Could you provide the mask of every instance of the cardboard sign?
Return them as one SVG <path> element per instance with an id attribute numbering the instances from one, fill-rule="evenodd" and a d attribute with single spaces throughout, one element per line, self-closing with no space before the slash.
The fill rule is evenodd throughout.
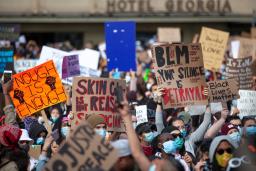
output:
<path id="1" fill-rule="evenodd" d="M 20 118 L 24 118 L 24 117 L 32 115 L 34 113 L 52 105 L 57 104 L 66 100 L 66 96 L 65 91 L 55 67 L 52 60 L 38 66 L 15 75 L 13 75 L 13 89 L 10 93 L 13 103 L 18 114 Z"/>
<path id="2" fill-rule="evenodd" d="M 157 29 L 158 42 L 165 42 L 170 43 L 177 42 L 175 43 L 180 42 L 181 42 L 181 33 L 180 28 L 171 28 L 173 27 L 161 28 L 161 27 Z"/>
<path id="3" fill-rule="evenodd" d="M 74 76 L 80 75 L 79 57 L 78 55 L 77 55 L 69 55 L 71 56 L 66 56 L 63 58 L 62 69 L 62 77 L 63 79 Z"/>
<path id="4" fill-rule="evenodd" d="M 105 32 L 106 48 L 106 52 L 108 60 L 108 70 L 111 71 L 112 69 L 116 69 L 116 68 L 121 71 L 125 71 L 136 70 L 136 56 L 135 52 L 136 32 L 136 26 L 135 22 L 127 21 L 129 22 L 106 22 L 105 25 Z"/>
<path id="5" fill-rule="evenodd" d="M 38 59 L 17 59 L 19 60 L 15 60 L 14 63 L 14 68 L 16 72 L 17 73 L 22 72 L 26 70 L 30 69 L 36 66 L 38 61 Z"/>
<path id="6" fill-rule="evenodd" d="M 256 115 L 256 91 L 243 90 L 239 90 L 240 99 L 238 99 L 237 104 L 237 108 L 238 108 L 240 112 L 239 115 L 241 119 L 243 116 Z"/>
<path id="7" fill-rule="evenodd" d="M 18 40 L 20 31 L 20 25 L 16 24 L 0 24 L 0 40 L 7 40 L 14 41 Z"/>
<path id="8" fill-rule="evenodd" d="M 234 37 L 234 40 L 239 41 L 239 49 L 238 58 L 243 58 L 247 57 L 252 56 L 252 57 L 254 60 L 256 56 L 255 52 L 256 54 L 256 39 L 245 38 L 241 37 Z"/>
<path id="9" fill-rule="evenodd" d="M 238 97 L 239 84 L 238 83 L 235 79 L 230 79 L 228 80 L 220 80 L 207 82 L 208 86 L 208 96 L 209 102 L 226 102 L 230 100 L 237 99 Z"/>
<path id="10" fill-rule="evenodd" d="M 224 56 L 225 51 L 229 36 L 229 33 L 227 32 L 222 31 L 210 28 L 204 27 L 203 27 L 201 31 L 201 33 L 199 41 L 201 43 L 202 47 L 204 62 L 204 66 L 206 69 L 213 70 L 211 69 L 217 70 L 221 67 Z"/>
<path id="11" fill-rule="evenodd" d="M 206 105 L 189 105 L 191 106 L 187 106 L 186 109 L 186 110 L 191 116 L 196 115 L 200 115 L 205 113 L 206 109 Z"/>
<path id="12" fill-rule="evenodd" d="M 0 77 L 1 79 L 4 71 L 5 70 L 12 70 L 13 72 L 14 68 L 14 63 L 13 65 L 14 61 L 13 59 L 14 51 L 12 49 L 6 48 L 0 48 Z"/>
<path id="13" fill-rule="evenodd" d="M 148 122 L 147 113 L 147 105 L 143 105 L 139 106 L 136 106 L 135 108 L 136 112 L 137 124 L 138 125 L 145 122 Z"/>
<path id="14" fill-rule="evenodd" d="M 158 45 L 153 45 L 152 49 L 154 68 L 158 85 L 160 87 L 165 88 L 166 92 L 163 98 L 163 105 L 164 109 L 170 108 L 183 107 L 188 105 L 192 105 L 199 104 L 204 105 L 208 104 L 207 97 L 204 96 L 203 92 L 206 85 L 204 71 L 203 60 L 201 48 L 200 44 L 162 44 Z"/>
<path id="15" fill-rule="evenodd" d="M 72 133 L 65 144 L 60 148 L 59 152 L 50 159 L 44 167 L 44 171 L 72 171 L 70 170 L 76 171 L 105 170 L 109 170 L 118 159 L 118 154 L 116 150 L 108 143 L 103 140 L 100 136 L 96 134 L 86 121 L 83 121 Z"/>
<path id="16" fill-rule="evenodd" d="M 38 160 L 41 153 L 41 145 L 31 145 L 28 153 L 30 157 L 34 158 L 34 159 Z"/>
<path id="17" fill-rule="evenodd" d="M 239 89 L 247 90 L 248 89 L 252 89 L 253 83 L 252 75 L 252 71 L 251 67 L 252 57 L 247 57 L 245 58 L 241 58 L 235 59 L 231 58 L 227 58 L 226 63 L 226 69 L 225 73 L 223 75 L 226 79 L 230 79 L 235 78 L 236 80 L 239 84 Z"/>
<path id="18" fill-rule="evenodd" d="M 77 125 L 80 122 L 85 119 L 87 115 L 94 114 L 99 114 L 104 117 L 107 124 L 108 130 L 114 130 L 120 132 L 124 132 L 124 126 L 121 119 L 121 116 L 117 113 L 115 105 L 117 99 L 115 91 L 117 86 L 121 86 L 123 91 L 125 88 L 125 81 L 121 80 L 109 79 L 100 78 L 84 77 L 74 77 L 73 81 L 72 94 L 73 98 L 72 103 L 72 110 L 74 114 L 73 124 Z"/>

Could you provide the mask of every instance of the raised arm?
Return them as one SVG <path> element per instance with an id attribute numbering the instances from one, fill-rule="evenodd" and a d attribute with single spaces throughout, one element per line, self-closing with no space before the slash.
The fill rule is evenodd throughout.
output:
<path id="1" fill-rule="evenodd" d="M 133 156 L 135 160 L 139 166 L 142 171 L 148 171 L 150 167 L 151 164 L 147 157 L 146 157 L 141 149 L 140 144 L 134 129 L 132 123 L 132 121 L 131 114 L 129 114 L 128 109 L 128 105 L 123 103 L 123 107 L 118 109 L 120 110 L 119 111 L 125 124 L 129 143 L 131 150 Z"/>
<path id="2" fill-rule="evenodd" d="M 11 80 L 6 83 L 2 83 L 2 86 L 5 103 L 4 112 L 5 116 L 6 114 L 5 123 L 8 124 L 16 125 L 18 126 L 16 119 L 16 114 L 15 109 L 12 103 L 12 101 L 10 97 L 9 92 L 11 91 L 12 87 L 12 85 L 13 81 Z"/>
<path id="3" fill-rule="evenodd" d="M 221 128 L 225 123 L 227 116 L 229 112 L 227 109 L 223 109 L 221 112 L 221 118 L 209 128 L 205 134 L 204 138 L 214 138 L 217 134 Z"/>

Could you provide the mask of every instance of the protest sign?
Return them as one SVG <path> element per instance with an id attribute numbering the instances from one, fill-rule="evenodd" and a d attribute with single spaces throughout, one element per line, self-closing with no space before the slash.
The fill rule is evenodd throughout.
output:
<path id="1" fill-rule="evenodd" d="M 196 115 L 200 115 L 205 113 L 206 109 L 206 105 L 190 105 L 186 107 L 186 110 L 191 116 Z"/>
<path id="2" fill-rule="evenodd" d="M 116 150 L 107 142 L 98 135 L 93 130 L 85 120 L 79 125 L 77 126 L 68 139 L 66 143 L 61 146 L 57 154 L 52 157 L 47 163 L 44 168 L 44 171 L 80 171 L 101 170 L 110 170 L 113 165 L 118 159 L 118 154 Z"/>
<path id="3" fill-rule="evenodd" d="M 14 68 L 16 73 L 22 72 L 26 70 L 30 69 L 36 66 L 38 61 L 38 59 L 17 59 L 19 60 L 15 60 L 14 63 Z"/>
<path id="4" fill-rule="evenodd" d="M 223 110 L 223 106 L 221 102 L 216 102 L 218 103 L 210 103 L 210 105 L 211 113 L 214 114 L 218 112 L 221 112 Z"/>
<path id="5" fill-rule="evenodd" d="M 220 80 L 207 82 L 208 86 L 208 96 L 209 102 L 226 102 L 230 100 L 237 99 L 238 97 L 239 84 L 238 83 L 235 79 L 229 79 L 227 80 Z"/>
<path id="6" fill-rule="evenodd" d="M 20 31 L 20 25 L 14 24 L 0 24 L 0 40 L 5 40 L 14 41 L 18 40 Z"/>
<path id="7" fill-rule="evenodd" d="M 139 105 L 141 106 L 136 106 L 135 108 L 136 112 L 137 124 L 138 125 L 141 123 L 148 122 L 147 113 L 147 105 Z"/>
<path id="8" fill-rule="evenodd" d="M 234 40 L 239 41 L 239 47 L 238 58 L 241 58 L 253 56 L 252 57 L 254 60 L 256 56 L 255 57 L 256 49 L 256 39 L 245 38 L 241 37 L 234 37 Z"/>
<path id="9" fill-rule="evenodd" d="M 153 45 L 152 49 L 154 68 L 158 86 L 165 89 L 165 94 L 163 98 L 163 105 L 164 109 L 169 108 L 184 107 L 188 105 L 192 105 L 199 104 L 203 105 L 208 103 L 207 98 L 203 93 L 206 85 L 204 71 L 203 60 L 201 48 L 200 44 L 157 44 Z"/>
<path id="10" fill-rule="evenodd" d="M 24 117 L 32 115 L 32 114 L 45 108 L 64 101 L 66 100 L 66 95 L 58 74 L 52 60 L 25 71 L 14 75 L 13 76 L 13 89 L 10 93 L 13 103 L 18 114 L 20 118 L 24 118 Z"/>
<path id="11" fill-rule="evenodd" d="M 74 51 L 70 52 L 70 55 L 78 55 L 79 57 L 79 58 L 80 67 L 91 68 L 89 69 L 97 70 L 98 68 L 99 60 L 100 56 L 100 52 L 95 50 L 89 49 L 83 49 L 85 50 Z"/>
<path id="12" fill-rule="evenodd" d="M 80 75 L 80 72 L 79 59 L 78 55 L 68 55 L 70 56 L 66 56 L 63 58 L 62 69 L 62 77 L 63 79 L 74 76 Z"/>
<path id="13" fill-rule="evenodd" d="M 74 119 L 72 124 L 77 125 L 80 121 L 85 119 L 87 115 L 94 114 L 98 114 L 104 117 L 107 124 L 108 130 L 113 130 L 121 132 L 125 130 L 121 120 L 121 116 L 117 113 L 115 105 L 117 99 L 115 91 L 117 86 L 121 86 L 122 90 L 125 90 L 125 80 L 106 79 L 102 78 L 82 77 L 74 77 L 73 81 L 72 94 L 72 98 L 75 100 L 72 100 L 72 110 L 74 114 Z"/>
<path id="14" fill-rule="evenodd" d="M 225 73 L 223 73 L 223 76 L 227 79 L 235 78 L 236 80 L 239 84 L 239 89 L 243 89 L 244 90 L 248 89 L 252 89 L 253 83 L 252 75 L 252 71 L 251 67 L 252 57 L 247 57 L 245 58 L 239 58 L 235 59 L 231 58 L 227 58 L 226 63 Z"/>
<path id="15" fill-rule="evenodd" d="M 13 64 L 14 62 L 13 57 L 14 53 L 13 49 L 7 48 L 0 48 L 0 78 L 2 77 L 4 70 L 10 70 L 14 71 L 14 64 Z"/>
<path id="16" fill-rule="evenodd" d="M 181 33 L 180 28 L 175 28 L 169 27 L 163 28 L 161 27 L 157 29 L 158 42 L 165 42 L 170 43 L 177 42 L 175 43 L 180 42 L 181 42 Z"/>
<path id="17" fill-rule="evenodd" d="M 106 48 L 106 52 L 108 60 L 108 70 L 110 71 L 117 68 L 121 71 L 125 71 L 136 70 L 136 56 L 135 52 L 136 32 L 136 26 L 135 22 L 129 21 L 125 22 L 106 22 L 105 25 L 105 32 Z"/>
<path id="18" fill-rule="evenodd" d="M 37 160 L 38 160 L 41 153 L 41 145 L 31 145 L 29 149 L 29 153 L 28 151 L 29 156 Z"/>
<path id="19" fill-rule="evenodd" d="M 239 90 L 240 99 L 238 99 L 237 104 L 237 108 L 238 108 L 240 112 L 239 114 L 240 118 L 244 116 L 255 115 L 256 115 L 256 91 L 243 90 Z"/>
<path id="20" fill-rule="evenodd" d="M 224 56 L 225 51 L 229 36 L 229 33 L 227 32 L 222 31 L 210 28 L 204 27 L 202 27 L 201 33 L 199 41 L 201 43 L 202 47 L 204 62 L 204 66 L 206 69 L 213 70 L 211 69 L 217 70 L 221 67 Z"/>

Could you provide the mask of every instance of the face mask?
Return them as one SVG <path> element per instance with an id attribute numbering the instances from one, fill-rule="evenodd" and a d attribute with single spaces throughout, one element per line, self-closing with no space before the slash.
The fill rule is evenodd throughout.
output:
<path id="1" fill-rule="evenodd" d="M 152 164 L 154 165 L 151 165 L 148 171 L 156 171 L 156 165 Z"/>
<path id="2" fill-rule="evenodd" d="M 106 130 L 101 128 L 102 129 L 96 129 L 95 132 L 103 138 L 107 137 L 106 136 Z"/>
<path id="3" fill-rule="evenodd" d="M 69 133 L 69 129 L 70 130 L 68 126 L 63 127 L 61 128 L 61 132 L 63 136 L 67 137 Z"/>
<path id="4" fill-rule="evenodd" d="M 128 75 L 125 76 L 126 83 L 129 83 L 131 79 L 132 78 Z"/>
<path id="5" fill-rule="evenodd" d="M 251 127 L 247 127 L 246 130 L 246 134 L 248 135 L 252 135 L 256 134 L 256 126 L 249 126 Z"/>
<path id="6" fill-rule="evenodd" d="M 234 141 L 232 142 L 240 143 L 241 137 L 240 133 L 239 132 L 235 132 L 231 134 L 229 134 L 229 135 L 232 140 Z"/>
<path id="7" fill-rule="evenodd" d="M 153 84 L 147 83 L 146 86 L 147 90 L 151 90 L 150 89 L 152 85 Z"/>
<path id="8" fill-rule="evenodd" d="M 37 137 L 36 144 L 38 145 L 42 145 L 44 142 L 44 138 L 43 137 L 39 137 L 38 139 Z"/>
<path id="9" fill-rule="evenodd" d="M 170 140 L 168 141 L 163 143 L 162 146 L 163 144 L 163 149 L 165 153 L 170 154 L 176 152 L 176 146 L 174 141 Z"/>
<path id="10" fill-rule="evenodd" d="M 180 130 L 181 134 L 184 138 L 187 136 L 187 131 L 185 129 L 181 129 L 183 130 Z"/>
<path id="11" fill-rule="evenodd" d="M 177 137 L 174 142 L 175 142 L 175 144 L 177 148 L 177 149 L 181 149 L 183 146 L 184 142 L 182 138 L 178 137 Z"/>
<path id="12" fill-rule="evenodd" d="M 225 168 L 228 164 L 228 162 L 233 156 L 234 155 L 224 152 L 222 155 L 216 154 L 216 159 L 219 165 L 223 168 Z"/>
<path id="13" fill-rule="evenodd" d="M 159 135 L 158 132 L 155 131 L 153 132 L 154 138 Z"/>
<path id="14" fill-rule="evenodd" d="M 145 133 L 144 136 L 144 141 L 148 142 L 152 142 L 152 141 L 154 137 L 154 136 L 153 132 L 148 132 L 150 133 Z"/>
<path id="15" fill-rule="evenodd" d="M 237 128 L 238 128 L 240 135 L 242 135 L 242 129 L 239 125 Z"/>
<path id="16" fill-rule="evenodd" d="M 137 123 L 136 122 L 132 122 L 132 123 L 134 130 L 137 126 Z"/>
<path id="17" fill-rule="evenodd" d="M 55 123 L 56 123 L 56 122 L 58 119 L 58 117 L 51 117 L 52 122 Z"/>

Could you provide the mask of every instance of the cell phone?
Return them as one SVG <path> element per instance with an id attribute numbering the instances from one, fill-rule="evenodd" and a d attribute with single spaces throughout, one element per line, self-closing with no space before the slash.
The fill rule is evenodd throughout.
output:
<path id="1" fill-rule="evenodd" d="M 12 71 L 10 70 L 4 70 L 3 76 L 2 77 L 2 81 L 5 83 L 9 81 L 10 79 L 11 81 L 12 75 Z"/>
<path id="2" fill-rule="evenodd" d="M 60 137 L 58 129 L 54 130 L 51 134 L 51 135 L 56 142 L 59 138 Z"/>

